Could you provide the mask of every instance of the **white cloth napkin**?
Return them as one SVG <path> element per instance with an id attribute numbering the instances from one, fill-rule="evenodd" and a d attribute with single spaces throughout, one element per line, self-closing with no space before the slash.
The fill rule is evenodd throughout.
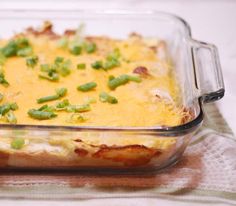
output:
<path id="1" fill-rule="evenodd" d="M 225 202 L 233 204 L 236 204 L 236 163 L 235 159 L 236 153 L 236 140 L 223 118 L 214 104 L 209 104 L 204 107 L 206 115 L 204 125 L 193 138 L 183 157 L 179 163 L 155 175 L 137 175 L 133 176 L 121 175 L 99 175 L 58 173 L 52 174 L 38 173 L 37 175 L 29 173 L 27 174 L 10 173 L 0 175 L 0 197 L 40 199 L 71 199 L 69 200 L 81 199 L 85 200 L 89 199 L 112 198 L 159 198 L 184 202 L 203 203 Z"/>

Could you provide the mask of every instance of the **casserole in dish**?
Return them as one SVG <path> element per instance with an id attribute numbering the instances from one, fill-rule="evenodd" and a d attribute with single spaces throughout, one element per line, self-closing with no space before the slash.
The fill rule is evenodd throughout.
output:
<path id="1" fill-rule="evenodd" d="M 223 82 L 216 48 L 212 45 L 207 44 L 191 39 L 190 30 L 186 23 L 179 18 L 167 14 L 150 11 L 144 12 L 120 11 L 93 11 L 87 12 L 79 11 L 69 12 L 51 11 L 44 12 L 36 11 L 32 12 L 26 11 L 11 12 L 3 11 L 0 17 L 0 21 L 4 29 L 1 33 L 0 45 L 1 49 L 1 92 L 2 100 L 0 107 L 1 117 L 1 142 L 0 151 L 1 159 L 0 164 L 2 168 L 29 169 L 96 169 L 102 171 L 136 171 L 160 169 L 178 160 L 186 147 L 191 137 L 203 120 L 202 103 L 216 100 L 222 97 L 224 93 Z M 86 36 L 81 33 L 81 26 L 77 31 L 73 29 L 82 23 L 86 25 Z M 40 29 L 34 29 L 44 20 L 51 20 Z"/>

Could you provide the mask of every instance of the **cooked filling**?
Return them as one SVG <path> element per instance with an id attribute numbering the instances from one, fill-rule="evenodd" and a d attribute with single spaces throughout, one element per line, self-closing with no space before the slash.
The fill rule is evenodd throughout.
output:
<path id="1" fill-rule="evenodd" d="M 115 39 L 103 36 L 83 36 L 80 29 L 76 30 L 66 30 L 63 35 L 58 35 L 53 32 L 51 23 L 46 22 L 43 28 L 37 30 L 30 28 L 10 39 L 0 39 L 0 122 L 12 124 L 53 125 L 96 126 L 155 126 L 160 125 L 175 126 L 181 124 L 189 114 L 181 105 L 179 101 L 179 90 L 167 53 L 165 43 L 154 39 L 146 39 L 136 34 L 131 34 L 126 40 Z"/>

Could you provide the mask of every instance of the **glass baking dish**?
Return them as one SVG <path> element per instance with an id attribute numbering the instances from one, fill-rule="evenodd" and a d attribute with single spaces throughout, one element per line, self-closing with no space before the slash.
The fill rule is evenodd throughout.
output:
<path id="1" fill-rule="evenodd" d="M 11 150 L 7 153 L 0 150 L 0 168 L 5 169 L 63 170 L 71 170 L 109 172 L 115 173 L 120 172 L 130 172 L 157 171 L 170 165 L 179 160 L 194 133 L 201 125 L 204 116 L 202 106 L 206 103 L 216 101 L 224 96 L 224 87 L 217 49 L 214 45 L 192 39 L 189 25 L 182 19 L 173 15 L 154 11 L 129 11 L 125 10 L 87 11 L 78 10 L 74 11 L 28 11 L 24 10 L 10 11 L 2 10 L 0 14 L 0 23 L 1 27 L 0 38 L 9 37 L 15 32 L 21 32 L 25 27 L 40 25 L 44 20 L 49 20 L 53 23 L 55 30 L 59 33 L 68 28 L 75 28 L 81 23 L 87 24 L 86 34 L 91 35 L 104 35 L 116 38 L 125 38 L 130 33 L 135 32 L 145 37 L 157 38 L 165 41 L 181 90 L 180 98 L 184 107 L 191 112 L 192 118 L 181 125 L 172 127 L 164 126 L 140 127 L 120 127 L 62 126 L 38 125 L 16 125 L 0 124 L 0 138 L 11 139 L 18 137 L 26 139 L 29 144 L 34 144 L 34 150 L 26 152 Z M 72 139 L 76 143 L 76 147 L 69 144 L 67 139 Z M 158 143 L 158 148 L 151 146 L 153 142 Z M 90 140 L 96 138 L 96 143 Z M 62 144 L 64 148 L 62 152 Z M 83 149 L 90 148 L 90 150 Z"/>

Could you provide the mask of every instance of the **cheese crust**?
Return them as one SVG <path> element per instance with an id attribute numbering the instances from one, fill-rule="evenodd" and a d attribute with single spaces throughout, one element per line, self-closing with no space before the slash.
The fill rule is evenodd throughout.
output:
<path id="1" fill-rule="evenodd" d="M 157 39 L 146 38 L 134 33 L 126 39 L 115 39 L 105 36 L 83 36 L 74 30 L 66 30 L 62 36 L 53 32 L 51 23 L 47 21 L 42 29 L 29 28 L 21 34 L 17 34 L 13 39 L 27 38 L 33 48 L 33 54 L 38 56 L 38 63 L 33 69 L 26 65 L 26 57 L 14 56 L 8 58 L 2 67 L 5 77 L 10 85 L 6 87 L 0 85 L 0 92 L 4 97 L 1 103 L 17 102 L 18 108 L 14 112 L 18 124 L 42 125 L 98 126 L 127 127 L 166 126 L 177 126 L 189 121 L 192 117 L 191 112 L 182 106 L 179 87 L 174 72 L 173 66 L 168 55 L 166 42 Z M 102 133 L 82 133 L 77 136 L 57 137 L 46 135 L 39 138 L 24 136 L 24 146 L 18 150 L 11 147 L 12 137 L 2 137 L 0 141 L 0 167 L 44 167 L 48 168 L 55 167 L 94 167 L 104 166 L 125 167 L 142 166 L 153 162 L 163 161 L 171 156 L 176 148 L 176 139 L 156 137 L 145 135 L 108 134 L 109 138 Z M 57 111 L 57 117 L 43 120 L 34 119 L 28 113 L 28 109 L 38 108 L 44 104 L 37 103 L 36 99 L 53 94 L 55 90 L 62 87 L 68 90 L 66 96 L 57 101 L 46 102 L 51 107 L 57 102 L 67 98 L 72 105 L 90 104 L 91 110 L 79 114 L 84 119 L 71 119 L 72 114 L 65 110 Z M 70 61 L 70 73 L 65 76 L 60 76 L 59 80 L 55 82 L 46 80 L 38 77 L 42 72 L 40 68 L 41 64 L 52 64 L 58 56 Z M 79 41 L 96 45 L 96 50 L 90 53 L 83 51 L 78 55 L 71 54 L 67 48 L 57 45 L 64 39 L 69 42 Z M 110 76 L 119 77 L 123 74 L 138 77 L 141 82 L 130 81 L 114 89 L 108 88 L 108 84 Z M 94 69 L 92 64 L 97 61 L 106 62 L 109 55 L 114 54 L 114 51 L 119 51 L 118 64 L 110 69 Z M 101 101 L 99 97 L 100 92 L 105 92 L 117 99 L 119 103 L 113 104 Z M 97 87 L 87 92 L 78 91 L 77 86 L 96 81 Z M 3 38 L 0 42 L 0 47 L 4 47 L 9 40 Z M 0 124 L 9 124 L 5 118 L 0 118 Z M 76 68 L 78 64 L 85 64 L 85 68 L 81 69 Z"/>

